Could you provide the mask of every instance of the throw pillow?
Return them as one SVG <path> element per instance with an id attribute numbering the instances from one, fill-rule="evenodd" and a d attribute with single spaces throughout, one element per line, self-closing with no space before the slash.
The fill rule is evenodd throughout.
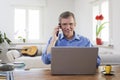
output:
<path id="1" fill-rule="evenodd" d="M 19 51 L 15 50 L 11 50 L 8 52 L 12 54 L 13 56 L 14 54 L 14 59 L 15 59 L 21 56 L 21 53 Z"/>

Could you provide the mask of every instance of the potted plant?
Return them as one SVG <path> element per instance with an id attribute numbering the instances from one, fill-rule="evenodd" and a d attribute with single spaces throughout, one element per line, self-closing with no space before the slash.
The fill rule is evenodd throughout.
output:
<path id="1" fill-rule="evenodd" d="M 0 30 L 0 47 L 2 48 L 3 47 L 2 44 L 6 42 L 7 42 L 9 45 L 11 41 L 6 35 L 6 33 L 2 34 Z M 0 49 L 0 53 L 1 51 L 3 49 Z"/>
<path id="2" fill-rule="evenodd" d="M 17 37 L 25 43 L 26 41 L 26 39 L 21 36 L 19 36 Z"/>
<path id="3" fill-rule="evenodd" d="M 105 22 L 101 23 L 101 22 L 104 18 L 102 14 L 98 15 L 94 18 L 97 20 L 96 31 L 96 44 L 98 45 L 102 45 L 103 43 L 102 39 L 101 38 L 101 32 L 104 28 L 106 23 L 107 23 L 109 22 Z"/>

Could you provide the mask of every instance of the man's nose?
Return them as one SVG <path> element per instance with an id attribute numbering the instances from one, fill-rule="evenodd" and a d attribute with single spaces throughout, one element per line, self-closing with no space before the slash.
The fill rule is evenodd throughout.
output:
<path id="1" fill-rule="evenodd" d="M 70 24 L 68 24 L 67 23 L 66 28 L 70 28 Z"/>

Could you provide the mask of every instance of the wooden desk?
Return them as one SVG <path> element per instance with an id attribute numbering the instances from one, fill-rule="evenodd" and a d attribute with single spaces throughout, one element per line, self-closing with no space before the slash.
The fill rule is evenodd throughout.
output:
<path id="1" fill-rule="evenodd" d="M 51 75 L 51 73 L 50 69 L 36 69 L 25 71 L 14 71 L 14 80 L 119 80 L 120 78 L 120 65 L 115 65 L 117 66 L 112 66 L 112 71 L 114 71 L 114 75 L 110 76 L 106 76 L 102 74 L 104 73 L 100 72 L 103 71 L 103 66 L 100 66 L 98 69 L 96 74 L 94 75 Z"/>

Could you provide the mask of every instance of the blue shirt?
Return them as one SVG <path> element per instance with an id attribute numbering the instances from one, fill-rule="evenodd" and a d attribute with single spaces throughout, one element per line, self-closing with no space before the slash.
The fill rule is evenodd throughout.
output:
<path id="1" fill-rule="evenodd" d="M 82 36 L 75 33 L 73 38 L 71 40 L 67 40 L 64 36 L 63 34 L 59 34 L 58 39 L 55 45 L 56 46 L 72 46 L 85 47 L 93 47 L 92 42 L 91 44 L 90 40 L 85 37 Z M 50 43 L 50 42 L 52 38 L 50 38 L 46 47 L 42 54 L 42 59 L 45 64 L 50 64 L 51 62 L 51 53 L 47 54 L 47 48 Z M 98 55 L 97 62 L 97 66 L 99 66 L 101 61 L 100 57 Z"/>

